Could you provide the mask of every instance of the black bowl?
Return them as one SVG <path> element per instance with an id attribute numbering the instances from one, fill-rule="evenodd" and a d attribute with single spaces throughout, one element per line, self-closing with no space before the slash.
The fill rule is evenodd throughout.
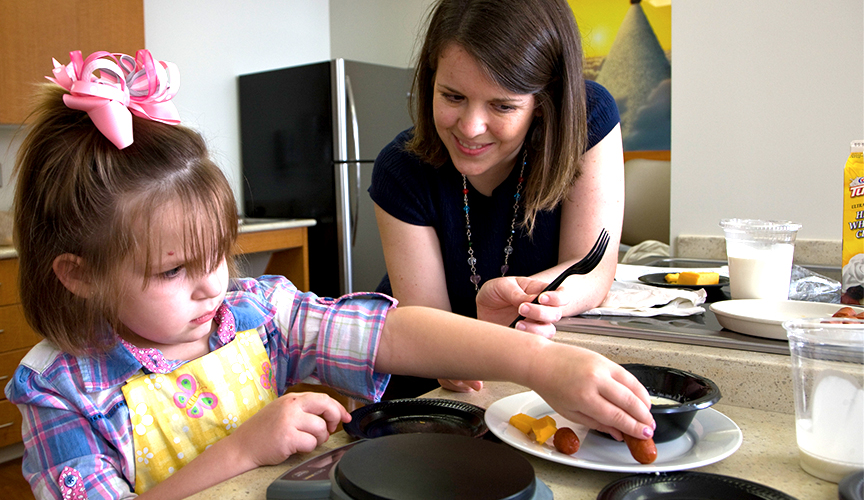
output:
<path id="1" fill-rule="evenodd" d="M 671 399 L 679 404 L 653 405 L 651 411 L 657 425 L 653 438 L 655 442 L 664 442 L 676 439 L 684 434 L 698 411 L 710 407 L 722 397 L 717 385 L 710 379 L 677 369 L 672 368 L 639 364 L 623 364 L 622 366 L 637 378 L 646 388 L 650 395 Z"/>

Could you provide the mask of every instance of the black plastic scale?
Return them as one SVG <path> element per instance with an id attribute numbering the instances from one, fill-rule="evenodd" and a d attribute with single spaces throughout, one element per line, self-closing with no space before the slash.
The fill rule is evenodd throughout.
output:
<path id="1" fill-rule="evenodd" d="M 293 468 L 272 483 L 267 490 L 267 500 L 294 499 L 376 500 L 390 499 L 421 500 L 444 498 L 456 500 L 548 500 L 553 498 L 551 490 L 536 477 L 532 466 L 522 455 L 505 445 L 459 435 L 441 434 L 398 434 L 354 442 L 310 459 Z"/>

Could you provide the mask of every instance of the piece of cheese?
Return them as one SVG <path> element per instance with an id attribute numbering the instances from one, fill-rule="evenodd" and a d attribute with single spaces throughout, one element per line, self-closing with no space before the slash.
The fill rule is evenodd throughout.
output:
<path id="1" fill-rule="evenodd" d="M 531 426 L 537 419 L 528 415 L 523 413 L 519 413 L 509 418 L 509 423 L 525 434 L 528 435 L 532 430 Z"/>
<path id="2" fill-rule="evenodd" d="M 673 284 L 678 282 L 679 278 L 679 273 L 668 273 L 670 274 L 666 274 L 664 278 L 667 283 L 669 283 Z"/>
<path id="3" fill-rule="evenodd" d="M 532 430 L 534 433 L 536 441 L 541 444 L 545 443 L 550 438 L 554 435 L 557 430 L 556 421 L 550 416 L 548 415 L 534 421 L 531 425 Z"/>
<path id="4" fill-rule="evenodd" d="M 684 285 L 714 285 L 719 283 L 719 274 L 715 272 L 681 272 L 678 279 L 677 284 Z"/>

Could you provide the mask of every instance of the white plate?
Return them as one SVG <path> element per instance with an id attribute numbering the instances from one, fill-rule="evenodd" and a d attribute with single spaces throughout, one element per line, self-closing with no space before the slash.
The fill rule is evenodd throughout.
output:
<path id="1" fill-rule="evenodd" d="M 827 317 L 831 316 L 843 307 L 850 307 L 842 304 L 786 300 L 748 299 L 740 299 L 715 302 L 710 305 L 710 309 L 715 315 L 721 326 L 736 332 L 754 336 L 782 340 L 787 340 L 786 332 L 782 325 L 784 321 L 809 317 Z M 863 312 L 864 308 L 852 307 L 856 312 Z"/>
<path id="2" fill-rule="evenodd" d="M 500 399 L 494 403 L 486 410 L 485 419 L 490 431 L 506 443 L 522 451 L 551 461 L 587 469 L 617 472 L 642 473 L 667 472 L 701 467 L 722 460 L 736 451 L 742 443 L 743 437 L 739 428 L 730 418 L 710 408 L 699 411 L 685 434 L 678 439 L 657 445 L 658 458 L 653 464 L 641 465 L 633 459 L 625 443 L 601 436 L 593 432 L 589 433 L 588 428 L 570 421 L 558 414 L 535 392 L 529 391 Z M 537 418 L 549 415 L 554 418 L 558 427 L 569 427 L 574 430 L 582 443 L 576 454 L 568 455 L 558 452 L 551 444 L 551 440 L 541 445 L 508 423 L 509 418 L 519 412 Z"/>

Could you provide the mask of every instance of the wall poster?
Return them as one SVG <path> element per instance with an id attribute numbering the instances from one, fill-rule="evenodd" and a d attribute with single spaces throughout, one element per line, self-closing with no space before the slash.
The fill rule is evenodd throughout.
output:
<path id="1" fill-rule="evenodd" d="M 617 103 L 620 112 L 624 152 L 664 151 L 667 160 L 670 148 L 671 112 L 671 0 L 568 0 L 580 30 L 585 54 L 585 77 L 598 82 L 610 91 Z"/>

